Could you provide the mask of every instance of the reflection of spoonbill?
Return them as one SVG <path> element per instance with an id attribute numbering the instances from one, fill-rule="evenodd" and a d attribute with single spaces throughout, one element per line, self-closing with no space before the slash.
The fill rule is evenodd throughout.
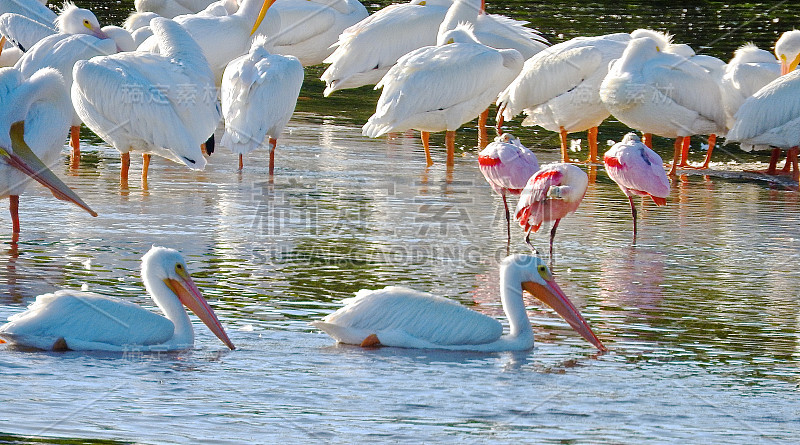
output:
<path id="1" fill-rule="evenodd" d="M 9 197 L 14 241 L 18 238 L 20 229 L 18 212 L 19 196 L 32 178 L 51 190 L 56 198 L 72 202 L 96 216 L 94 212 L 73 192 L 50 171 L 47 165 L 54 165 L 60 154 L 71 113 L 69 97 L 61 75 L 51 69 L 43 69 L 25 80 L 19 71 L 11 68 L 0 69 L 0 198 Z"/>
<path id="2" fill-rule="evenodd" d="M 550 254 L 552 258 L 554 237 L 561 218 L 576 211 L 584 196 L 588 186 L 588 177 L 586 173 L 576 166 L 564 163 L 554 163 L 542 166 L 538 172 L 531 177 L 522 192 L 515 213 L 515 218 L 527 233 L 526 242 L 530 243 L 529 237 L 531 232 L 537 232 L 543 223 L 549 221 L 554 221 L 550 236 Z"/>
<path id="3" fill-rule="evenodd" d="M 342 343 L 370 346 L 385 346 L 495 352 L 496 351 L 529 350 L 534 346 L 534 335 L 523 300 L 524 289 L 550 306 L 562 317 L 585 339 L 602 351 L 606 349 L 577 310 L 554 281 L 549 269 L 540 258 L 527 255 L 512 255 L 502 261 L 500 274 L 501 300 L 510 325 L 510 333 L 504 336 L 502 324 L 493 318 L 469 309 L 453 300 L 393 285 L 380 290 L 361 290 L 339 310 L 312 324 Z"/>
<path id="4" fill-rule="evenodd" d="M 650 196 L 657 205 L 661 206 L 666 204 L 666 198 L 671 190 L 669 180 L 664 170 L 662 160 L 660 156 L 641 142 L 640 138 L 635 133 L 628 133 L 621 141 L 610 148 L 604 155 L 604 164 L 609 177 L 615 182 L 629 199 L 633 220 L 633 238 L 635 243 L 637 232 L 637 214 L 632 195 Z"/>
<path id="5" fill-rule="evenodd" d="M 10 317 L 8 323 L 0 327 L 0 335 L 14 344 L 48 350 L 157 351 L 171 351 L 191 348 L 194 343 L 194 334 L 191 322 L 182 304 L 192 310 L 211 331 L 231 349 L 235 348 L 214 313 L 191 278 L 181 254 L 173 249 L 153 246 L 142 259 L 142 278 L 147 291 L 165 316 L 158 315 L 137 305 L 118 298 L 87 292 L 64 290 L 38 296 L 25 312 Z"/>
<path id="6" fill-rule="evenodd" d="M 204 169 L 206 162 L 200 146 L 213 135 L 221 117 L 216 102 L 216 91 L 211 71 L 199 47 L 180 25 L 169 19 L 157 18 L 150 23 L 155 35 L 161 40 L 162 54 L 128 52 L 76 62 L 73 73 L 72 99 L 76 111 L 86 125 L 122 153 L 121 184 L 126 186 L 131 150 L 144 152 L 143 184 L 146 184 L 150 152 L 198 170 Z"/>
<path id="7" fill-rule="evenodd" d="M 249 53 L 230 62 L 224 72 L 220 95 L 225 121 L 225 131 L 220 144 L 239 154 L 239 169 L 243 166 L 242 157 L 262 144 L 265 137 L 269 134 L 270 155 L 269 172 L 272 176 L 274 169 L 274 154 L 278 137 L 292 116 L 304 77 L 303 67 L 296 57 L 270 54 L 265 47 L 267 37 L 261 36 L 254 41 Z"/>
<path id="8" fill-rule="evenodd" d="M 485 178 L 495 192 L 502 196 L 507 224 L 507 231 L 508 243 L 510 243 L 510 217 L 506 194 L 519 195 L 529 179 L 539 168 L 536 156 L 520 143 L 519 139 L 508 133 L 504 133 L 480 152 L 478 157 L 479 167 Z"/>
<path id="9" fill-rule="evenodd" d="M 494 101 L 498 94 L 519 72 L 523 64 L 522 56 L 515 50 L 499 50 L 480 44 L 476 39 L 470 25 L 461 25 L 445 33 L 444 45 L 424 47 L 406 54 L 393 66 L 376 87 L 383 90 L 374 113 L 363 127 L 363 135 L 371 137 L 377 137 L 389 132 L 399 132 L 412 129 L 428 132 L 446 131 L 447 165 L 451 167 L 454 163 L 455 130 L 480 114 Z M 423 138 L 428 166 L 432 164 L 427 139 Z"/>

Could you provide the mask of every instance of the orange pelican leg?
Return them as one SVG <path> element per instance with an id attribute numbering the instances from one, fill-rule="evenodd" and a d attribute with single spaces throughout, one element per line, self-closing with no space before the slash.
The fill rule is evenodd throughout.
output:
<path id="1" fill-rule="evenodd" d="M 430 133 L 426 131 L 421 131 L 420 135 L 423 145 L 425 153 L 426 159 L 426 166 L 429 167 L 434 164 L 430 153 L 430 148 L 429 143 Z"/>
<path id="2" fill-rule="evenodd" d="M 644 133 L 643 136 L 643 142 L 647 147 L 652 149 L 652 134 L 650 133 Z"/>
<path id="3" fill-rule="evenodd" d="M 504 123 L 504 117 L 502 113 L 502 112 L 505 108 L 504 106 L 503 109 L 499 110 L 497 116 L 496 120 L 497 120 L 495 128 L 498 136 L 501 136 L 503 133 L 502 127 Z"/>
<path id="4" fill-rule="evenodd" d="M 561 146 L 562 162 L 566 163 L 569 162 L 568 148 L 567 143 L 568 141 L 567 136 L 567 132 L 563 126 L 560 129 L 560 138 Z"/>
<path id="5" fill-rule="evenodd" d="M 377 347 L 381 345 L 379 340 L 376 334 L 371 334 L 365 338 L 360 345 L 362 347 Z"/>
<path id="6" fill-rule="evenodd" d="M 680 136 L 675 139 L 673 161 L 672 166 L 668 174 L 670 176 L 674 176 L 676 173 L 678 161 L 682 151 L 683 143 L 683 137 Z"/>
<path id="7" fill-rule="evenodd" d="M 480 149 L 485 148 L 489 143 L 489 138 L 488 133 L 486 129 L 488 118 L 489 110 L 488 108 L 479 115 L 478 124 L 479 133 L 478 136 L 478 145 Z"/>
<path id="8" fill-rule="evenodd" d="M 273 176 L 274 172 L 274 163 L 275 151 L 277 143 L 277 139 L 270 137 L 269 140 L 270 151 L 269 162 L 269 176 Z"/>
<path id="9" fill-rule="evenodd" d="M 19 214 L 18 216 L 19 206 L 19 195 L 9 195 L 9 209 L 12 221 L 12 242 L 17 242 L 19 237 L 20 229 Z"/>
<path id="10" fill-rule="evenodd" d="M 243 154 L 239 154 L 238 158 L 239 162 L 239 171 L 243 170 Z"/>
<path id="11" fill-rule="evenodd" d="M 455 131 L 446 131 L 445 136 L 445 141 L 447 153 L 446 162 L 446 166 L 450 167 L 454 166 L 454 160 L 455 138 L 456 134 Z"/>
<path id="12" fill-rule="evenodd" d="M 777 165 L 780 156 L 781 150 L 780 148 L 773 148 L 770 159 L 770 163 L 768 168 L 765 173 L 768 175 L 776 175 Z"/>
<path id="13" fill-rule="evenodd" d="M 702 166 L 700 169 L 708 169 L 712 154 L 715 147 L 717 136 L 714 134 L 710 134 L 708 140 L 708 148 L 706 157 Z"/>
<path id="14" fill-rule="evenodd" d="M 598 155 L 598 145 L 597 141 L 598 133 L 598 127 L 592 127 L 588 129 L 587 136 L 589 147 L 589 157 L 587 162 L 593 164 L 598 162 L 597 153 Z"/>
<path id="15" fill-rule="evenodd" d="M 792 178 L 795 182 L 800 180 L 800 172 L 798 169 L 798 154 L 800 151 L 800 147 L 796 146 L 791 148 L 787 152 L 786 165 L 783 170 L 788 173 L 791 169 L 792 173 Z M 789 165 L 789 168 L 785 167 Z"/>
<path id="16" fill-rule="evenodd" d="M 130 152 L 126 152 L 121 154 L 121 163 L 120 180 L 122 188 L 127 188 L 128 184 L 128 176 L 130 164 Z"/>
<path id="17" fill-rule="evenodd" d="M 80 126 L 71 126 L 70 131 L 70 145 L 72 149 L 71 156 L 71 165 L 73 168 L 78 167 L 80 160 L 80 144 L 79 140 L 80 134 Z"/>
<path id="18" fill-rule="evenodd" d="M 142 186 L 143 190 L 148 188 L 148 182 L 147 178 L 148 178 L 149 167 L 151 159 L 151 155 L 147 153 L 142 154 L 143 159 L 142 178 L 141 176 Z"/>
<path id="19" fill-rule="evenodd" d="M 689 166 L 688 162 L 688 158 L 690 146 L 691 139 L 690 135 L 683 138 L 683 143 L 681 153 L 681 157 L 679 165 L 681 167 L 687 167 Z"/>

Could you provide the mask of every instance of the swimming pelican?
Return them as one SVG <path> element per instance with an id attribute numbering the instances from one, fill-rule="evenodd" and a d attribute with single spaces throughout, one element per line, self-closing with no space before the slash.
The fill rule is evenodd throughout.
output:
<path id="1" fill-rule="evenodd" d="M 613 116 L 632 129 L 675 139 L 673 164 L 669 174 L 674 175 L 683 150 L 683 137 L 699 134 L 725 134 L 725 118 L 721 103 L 721 94 L 717 83 L 707 70 L 682 56 L 661 51 L 658 42 L 648 37 L 631 39 L 621 58 L 613 64 L 601 85 L 600 92 L 601 99 Z"/>
<path id="2" fill-rule="evenodd" d="M 510 325 L 510 333 L 504 336 L 502 324 L 495 319 L 467 308 L 456 301 L 400 286 L 390 286 L 380 290 L 360 290 L 353 299 L 345 300 L 344 307 L 318 321 L 310 323 L 341 343 L 369 346 L 383 346 L 489 352 L 530 350 L 534 345 L 534 335 L 523 300 L 524 289 L 551 307 L 583 337 L 601 351 L 607 350 L 578 311 L 555 282 L 549 269 L 540 258 L 527 255 L 514 255 L 505 258 L 501 264 L 500 279 L 501 301 Z"/>
<path id="3" fill-rule="evenodd" d="M 162 17 L 169 18 L 173 18 L 180 15 L 193 14 L 201 11 L 215 0 L 135 0 L 134 5 L 137 12 L 153 12 Z"/>
<path id="4" fill-rule="evenodd" d="M 635 244 L 637 233 L 637 212 L 633 199 L 633 195 L 650 196 L 657 206 L 662 206 L 666 204 L 666 198 L 670 192 L 670 185 L 669 180 L 664 170 L 662 158 L 658 154 L 641 142 L 640 138 L 635 133 L 627 133 L 621 142 L 615 144 L 604 154 L 604 165 L 609 176 L 629 199 L 633 221 L 633 240 Z"/>
<path id="5" fill-rule="evenodd" d="M 296 57 L 270 54 L 265 47 L 267 37 L 261 36 L 253 42 L 249 53 L 230 62 L 224 72 L 220 94 L 225 125 L 225 132 L 220 143 L 239 155 L 239 170 L 243 167 L 243 154 L 248 153 L 260 146 L 268 134 L 270 147 L 269 176 L 274 174 L 274 154 L 278 137 L 292 116 L 304 77 L 303 67 Z"/>
<path id="6" fill-rule="evenodd" d="M 554 221 L 550 236 L 550 256 L 553 257 L 553 242 L 557 228 L 561 219 L 567 215 L 576 211 L 584 197 L 588 186 L 588 176 L 583 170 L 571 164 L 561 163 L 543 165 L 528 181 L 522 192 L 515 211 L 515 218 L 526 233 L 526 242 L 530 245 L 530 232 L 537 232 L 543 223 L 549 221 Z"/>
<path id="7" fill-rule="evenodd" d="M 597 128 L 610 114 L 599 97 L 599 88 L 608 71 L 609 63 L 622 55 L 630 38 L 630 34 L 619 33 L 595 37 L 579 37 L 555 45 L 527 59 L 520 74 L 497 98 L 498 114 L 498 133 L 504 120 L 509 120 L 523 111 L 527 116 L 521 124 L 527 126 L 538 125 L 560 134 L 562 162 L 569 162 L 567 133 L 588 130 L 589 152 L 588 162 L 597 163 Z"/>
<path id="8" fill-rule="evenodd" d="M 760 146 L 773 146 L 769 167 L 764 173 L 771 175 L 777 174 L 776 165 L 782 148 L 788 148 L 786 163 L 781 173 L 788 173 L 794 167 L 793 179 L 797 182 L 800 177 L 800 170 L 798 166 L 798 145 L 800 140 L 797 136 L 800 125 L 796 108 L 800 97 L 800 83 L 796 69 L 800 60 L 800 31 L 795 30 L 784 33 L 776 43 L 775 53 L 781 64 L 781 76 L 764 86 L 742 104 L 735 116 L 735 121 L 726 140 L 740 142 L 745 150 Z"/>
<path id="9" fill-rule="evenodd" d="M 213 135 L 221 117 L 217 102 L 213 75 L 200 49 L 188 33 L 177 23 L 168 19 L 156 18 L 151 21 L 151 26 L 162 47 L 161 55 L 135 51 L 78 61 L 73 70 L 72 101 L 78 114 L 87 126 L 122 153 L 121 185 L 126 188 L 131 150 L 144 152 L 143 187 L 147 185 L 147 171 L 151 153 L 182 163 L 195 170 L 202 170 L 207 165 L 200 146 Z"/>
<path id="10" fill-rule="evenodd" d="M 507 132 L 497 137 L 480 152 L 478 157 L 479 167 L 486 180 L 495 192 L 503 198 L 507 228 L 507 237 L 509 245 L 511 236 L 510 227 L 510 215 L 506 194 L 519 195 L 529 179 L 540 168 L 536 156 L 528 149 L 522 145 L 518 138 Z"/>
<path id="11" fill-rule="evenodd" d="M 55 164 L 59 156 L 70 117 L 70 106 L 69 96 L 62 77 L 56 70 L 44 69 L 25 79 L 18 70 L 11 68 L 0 69 L 0 198 L 9 198 L 12 223 L 12 240 L 17 241 L 20 228 L 18 211 L 19 197 L 32 178 L 51 190 L 56 198 L 74 203 L 94 216 L 98 215 L 92 210 L 46 166 Z"/>
<path id="12" fill-rule="evenodd" d="M 413 0 L 408 3 L 391 5 L 384 8 L 346 29 L 340 35 L 338 41 L 333 44 L 335 51 L 322 62 L 330 64 L 320 77 L 327 84 L 324 93 L 325 98 L 337 90 L 377 84 L 402 55 L 423 47 L 435 44 L 439 26 L 447 12 L 452 0 Z"/>
<path id="13" fill-rule="evenodd" d="M 259 27 L 274 0 L 242 0 L 239 8 L 234 14 L 225 16 L 214 16 L 198 14 L 183 15 L 176 17 L 175 21 L 185 29 L 200 48 L 212 70 L 216 84 L 219 85 L 226 65 L 232 60 L 247 52 L 250 45 L 250 37 Z M 140 45 L 137 50 L 157 53 L 164 50 L 156 36 L 152 36 Z M 277 17 L 271 13 L 270 18 Z"/>
<path id="14" fill-rule="evenodd" d="M 415 129 L 425 132 L 446 131 L 447 165 L 451 167 L 454 163 L 455 130 L 480 114 L 496 99 L 498 93 L 510 83 L 519 72 L 523 64 L 522 56 L 515 50 L 499 50 L 480 44 L 474 36 L 471 25 L 463 24 L 445 33 L 444 45 L 423 47 L 404 56 L 389 71 L 376 87 L 383 90 L 374 113 L 363 127 L 362 132 L 365 136 L 377 137 L 388 132 L 396 132 Z M 432 165 L 427 139 L 423 136 L 427 165 Z"/>
<path id="15" fill-rule="evenodd" d="M 365 7 L 357 0 L 276 0 L 270 9 L 275 11 L 280 17 L 280 28 L 278 32 L 272 31 L 270 41 L 272 53 L 297 57 L 304 66 L 308 66 L 320 64 L 333 52 L 332 46 L 337 40 L 340 34 L 347 28 L 366 18 L 369 14 Z"/>
<path id="16" fill-rule="evenodd" d="M 192 310 L 209 329 L 232 350 L 235 349 L 215 314 L 192 279 L 181 254 L 173 249 L 153 246 L 142 258 L 141 274 L 146 290 L 165 316 L 159 315 L 123 299 L 89 292 L 62 290 L 38 296 L 25 312 L 11 316 L 8 323 L 0 327 L 0 335 L 13 344 L 47 350 L 152 351 L 171 351 L 189 349 L 194 345 L 194 335 L 191 322 L 182 304 Z"/>

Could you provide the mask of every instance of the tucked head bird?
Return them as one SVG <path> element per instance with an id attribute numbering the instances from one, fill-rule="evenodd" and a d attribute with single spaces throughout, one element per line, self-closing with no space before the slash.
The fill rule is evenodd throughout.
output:
<path id="1" fill-rule="evenodd" d="M 609 177 L 616 182 L 622 191 L 629 199 L 633 221 L 633 240 L 636 241 L 637 231 L 637 214 L 635 205 L 633 201 L 633 195 L 650 196 L 657 205 L 661 206 L 666 204 L 666 198 L 670 192 L 670 183 L 663 166 L 661 157 L 651 149 L 641 142 L 640 138 L 635 133 L 628 133 L 621 141 L 610 148 L 604 155 L 604 164 Z"/>
<path id="2" fill-rule="evenodd" d="M 543 223 L 549 221 L 554 221 L 550 236 L 550 255 L 552 259 L 553 243 L 557 227 L 561 219 L 568 214 L 576 211 L 586 192 L 588 185 L 588 175 L 578 167 L 570 164 L 562 163 L 554 163 L 542 166 L 538 172 L 531 177 L 522 192 L 516 208 L 515 218 L 526 232 L 526 242 L 530 245 L 530 232 L 537 232 Z"/>
<path id="3" fill-rule="evenodd" d="M 64 290 L 38 296 L 25 312 L 11 316 L 8 323 L 0 327 L 0 336 L 13 344 L 47 350 L 156 351 L 169 351 L 189 349 L 194 345 L 194 335 L 191 322 L 182 304 L 192 310 L 229 349 L 235 349 L 213 310 L 206 301 L 192 279 L 181 254 L 173 249 L 153 246 L 142 259 L 142 277 L 146 290 L 165 316 L 153 313 L 137 305 L 119 298 L 88 292 Z"/>
<path id="4" fill-rule="evenodd" d="M 384 346 L 489 352 L 530 350 L 534 345 L 534 335 L 523 300 L 524 289 L 551 307 L 562 317 L 585 339 L 601 351 L 607 350 L 591 329 L 585 320 L 556 283 L 548 267 L 540 258 L 528 255 L 512 255 L 502 261 L 500 275 L 501 302 L 509 322 L 510 332 L 504 336 L 502 324 L 495 319 L 467 308 L 456 301 L 400 286 L 390 286 L 380 290 L 360 290 L 353 299 L 344 300 L 345 306 L 312 325 L 322 330 L 341 343 L 369 346 Z"/>
<path id="5" fill-rule="evenodd" d="M 522 145 L 518 138 L 508 133 L 504 133 L 496 138 L 480 152 L 478 157 L 479 167 L 486 180 L 495 192 L 503 198 L 507 228 L 507 234 L 508 244 L 510 244 L 510 215 L 506 194 L 519 195 L 529 179 L 540 168 L 536 156 L 528 149 Z"/>

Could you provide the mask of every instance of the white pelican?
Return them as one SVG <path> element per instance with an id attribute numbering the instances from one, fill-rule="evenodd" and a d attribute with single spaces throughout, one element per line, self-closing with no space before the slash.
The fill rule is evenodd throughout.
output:
<path id="1" fill-rule="evenodd" d="M 343 31 L 334 45 L 335 51 L 322 62 L 330 64 L 320 78 L 326 83 L 325 97 L 338 90 L 376 84 L 401 57 L 409 52 L 422 47 L 435 44 L 439 26 L 446 14 L 452 0 L 413 0 L 408 3 L 391 5 L 382 9 Z"/>
<path id="2" fill-rule="evenodd" d="M 62 290 L 38 296 L 25 312 L 11 316 L 8 323 L 0 327 L 0 335 L 13 344 L 47 350 L 152 351 L 171 351 L 189 349 L 194 345 L 194 334 L 191 322 L 183 305 L 192 310 L 209 329 L 232 350 L 235 349 L 213 310 L 208 304 L 192 279 L 181 254 L 173 249 L 153 246 L 142 259 L 141 273 L 145 288 L 165 316 L 158 315 L 130 302 L 114 297 L 88 292 Z"/>
<path id="3" fill-rule="evenodd" d="M 771 175 L 777 174 L 776 165 L 782 148 L 788 148 L 787 157 L 782 173 L 789 173 L 794 166 L 793 180 L 797 181 L 800 177 L 798 169 L 798 146 L 800 139 L 795 136 L 800 126 L 798 119 L 798 99 L 800 88 L 796 69 L 800 60 L 800 30 L 784 32 L 775 45 L 775 53 L 781 65 L 781 76 L 766 85 L 745 101 L 735 115 L 735 121 L 726 140 L 740 142 L 744 151 L 762 146 L 773 146 L 769 167 L 764 173 Z"/>
<path id="4" fill-rule="evenodd" d="M 635 133 L 629 133 L 624 136 L 623 140 L 610 148 L 604 155 L 603 161 L 608 175 L 620 188 L 629 200 L 633 221 L 633 242 L 636 243 L 637 231 L 637 212 L 633 199 L 633 195 L 650 196 L 656 205 L 661 206 L 665 205 L 670 192 L 670 185 L 669 180 L 664 170 L 662 158 L 658 154 L 641 142 L 640 138 Z"/>
<path id="5" fill-rule="evenodd" d="M 390 286 L 380 290 L 360 290 L 353 299 L 344 300 L 345 306 L 312 325 L 322 330 L 341 343 L 360 345 L 365 347 L 381 345 L 395 347 L 494 352 L 530 350 L 534 345 L 534 336 L 523 298 L 524 289 L 551 307 L 562 317 L 585 339 L 602 351 L 607 350 L 578 311 L 557 285 L 549 269 L 540 258 L 526 255 L 513 255 L 504 259 L 501 265 L 500 277 L 501 301 L 509 323 L 510 333 L 504 336 L 502 324 L 493 318 L 466 308 L 456 301 L 398 286 Z"/>
<path id="6" fill-rule="evenodd" d="M 523 111 L 527 116 L 521 125 L 527 126 L 538 125 L 560 134 L 562 161 L 569 162 L 567 133 L 588 130 L 589 150 L 589 163 L 597 162 L 597 127 L 610 115 L 599 96 L 599 88 L 608 71 L 609 63 L 622 55 L 630 38 L 630 34 L 619 33 L 595 37 L 579 37 L 555 45 L 526 60 L 521 73 L 497 98 L 498 112 L 498 133 L 504 120 L 509 120 Z"/>
<path id="7" fill-rule="evenodd" d="M 193 14 L 201 11 L 215 0 L 135 0 L 134 5 L 137 12 L 152 12 L 157 14 L 162 17 L 169 18 L 173 18 L 180 15 Z"/>
<path id="8" fill-rule="evenodd" d="M 0 14 L 0 33 L 8 44 L 2 48 L 3 54 L 12 47 L 16 47 L 22 52 L 26 51 L 43 38 L 52 35 L 56 33 L 54 26 L 48 26 L 19 14 L 11 13 Z"/>
<path id="9" fill-rule="evenodd" d="M 51 190 L 56 198 L 72 202 L 96 216 L 94 212 L 73 192 L 50 171 L 47 165 L 54 165 L 58 159 L 69 123 L 71 108 L 68 91 L 60 74 L 53 69 L 43 69 L 26 80 L 18 70 L 11 68 L 0 69 L 0 198 L 9 198 L 12 223 L 12 240 L 17 241 L 20 230 L 18 211 L 19 197 L 32 178 Z"/>
<path id="10" fill-rule="evenodd" d="M 397 61 L 376 87 L 383 90 L 374 113 L 363 127 L 362 132 L 365 136 L 377 137 L 388 132 L 397 132 L 414 129 L 426 132 L 446 131 L 447 165 L 454 165 L 454 150 L 455 130 L 480 114 L 495 100 L 499 92 L 512 81 L 522 68 L 523 60 L 519 52 L 513 49 L 499 50 L 480 44 L 474 36 L 471 25 L 463 24 L 445 33 L 444 45 L 424 47 L 409 53 Z M 423 135 L 427 164 L 432 165 L 427 140 Z"/>
<path id="11" fill-rule="evenodd" d="M 220 143 L 239 155 L 239 169 L 243 168 L 243 155 L 261 146 L 266 136 L 269 136 L 270 159 L 269 164 L 269 176 L 274 174 L 274 154 L 278 137 L 292 116 L 304 77 L 303 67 L 296 57 L 270 54 L 265 47 L 267 38 L 262 36 L 253 43 L 249 53 L 236 59 L 229 63 L 224 73 L 220 94 L 225 125 L 225 132 Z"/>
<path id="12" fill-rule="evenodd" d="M 630 41 L 621 58 L 614 63 L 601 85 L 599 96 L 613 116 L 631 128 L 675 139 L 673 164 L 669 175 L 674 175 L 683 147 L 683 137 L 698 134 L 724 134 L 726 130 L 724 112 L 721 105 L 721 94 L 717 83 L 707 70 L 682 56 L 661 51 L 658 41 L 643 36 Z"/>
<path id="13" fill-rule="evenodd" d="M 561 219 L 567 215 L 575 212 L 584 198 L 588 185 L 588 175 L 577 166 L 565 163 L 550 163 L 542 166 L 528 181 L 521 193 L 515 212 L 515 218 L 526 233 L 526 242 L 533 247 L 530 241 L 530 232 L 537 232 L 544 222 L 553 221 L 550 236 L 550 257 L 553 258 L 553 244 L 556 231 Z"/>
<path id="14" fill-rule="evenodd" d="M 739 47 L 735 52 L 734 56 L 725 68 L 721 81 L 723 105 L 726 115 L 726 123 L 730 129 L 735 121 L 734 116 L 745 100 L 754 94 L 764 86 L 779 77 L 781 73 L 780 65 L 776 58 L 768 51 L 760 49 L 752 43 Z"/>
<path id="15" fill-rule="evenodd" d="M 259 27 L 274 0 L 242 0 L 239 8 L 235 14 L 224 16 L 215 16 L 194 14 L 175 17 L 175 21 L 184 28 L 200 47 L 213 73 L 217 86 L 221 81 L 223 72 L 227 64 L 232 60 L 248 51 L 250 43 L 250 37 Z M 137 50 L 157 53 L 163 49 L 155 36 L 149 38 L 139 46 Z"/>
<path id="16" fill-rule="evenodd" d="M 144 152 L 143 186 L 146 186 L 150 152 L 186 165 L 191 169 L 202 170 L 207 165 L 200 146 L 212 136 L 221 118 L 213 75 L 200 49 L 191 37 L 180 25 L 169 19 L 157 18 L 152 20 L 151 26 L 162 47 L 161 54 L 128 52 L 76 62 L 73 70 L 72 101 L 78 114 L 87 126 L 122 153 L 121 186 L 126 187 L 131 150 Z"/>
<path id="17" fill-rule="evenodd" d="M 19 14 L 36 21 L 46 26 L 53 26 L 56 19 L 56 14 L 40 1 L 34 0 L 0 0 L 0 14 L 9 13 Z"/>
<path id="18" fill-rule="evenodd" d="M 357 0 L 276 0 L 271 8 L 280 16 L 280 28 L 278 32 L 272 31 L 270 42 L 272 53 L 297 57 L 304 67 L 322 63 L 333 51 L 332 46 L 344 30 L 366 18 L 369 14 L 365 7 Z"/>
<path id="19" fill-rule="evenodd" d="M 530 177 L 538 171 L 539 165 L 535 154 L 523 145 L 518 138 L 508 132 L 496 137 L 494 142 L 487 145 L 478 155 L 479 168 L 483 175 L 494 191 L 502 197 L 504 205 L 505 215 L 507 223 L 507 242 L 510 246 L 511 233 L 510 228 L 510 214 L 507 199 L 507 194 L 518 195 L 522 192 Z"/>

